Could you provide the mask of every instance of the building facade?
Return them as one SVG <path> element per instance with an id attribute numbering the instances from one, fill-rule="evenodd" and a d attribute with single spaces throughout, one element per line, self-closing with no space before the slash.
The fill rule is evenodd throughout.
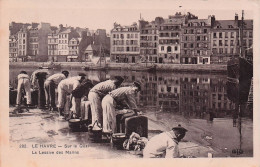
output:
<path id="1" fill-rule="evenodd" d="M 181 55 L 181 64 L 210 64 L 211 51 L 210 38 L 210 32 L 212 23 L 215 21 L 215 16 L 209 16 L 208 19 L 199 19 L 195 16 L 193 17 L 188 17 L 187 21 L 182 27 Z"/>
<path id="2" fill-rule="evenodd" d="M 36 60 L 36 57 L 39 53 L 39 42 L 38 35 L 39 37 L 38 28 L 39 24 L 37 23 L 32 23 L 32 25 L 28 27 L 29 35 L 29 55 L 31 60 L 34 61 Z"/>
<path id="3" fill-rule="evenodd" d="M 134 24 L 130 26 L 122 26 L 118 24 L 115 24 L 113 29 L 111 31 L 111 41 L 110 54 L 110 58 L 112 62 L 123 63 L 135 63 L 139 61 L 140 59 L 140 33 L 137 24 Z"/>
<path id="4" fill-rule="evenodd" d="M 67 57 L 67 61 L 70 62 L 76 62 L 78 60 L 79 52 L 79 45 L 81 41 L 81 38 L 72 38 L 69 42 L 68 46 L 69 50 L 69 56 Z"/>
<path id="5" fill-rule="evenodd" d="M 11 35 L 9 38 L 9 61 L 11 62 L 15 62 L 17 61 L 18 51 L 18 46 L 17 48 L 18 44 L 17 46 L 18 42 L 17 37 L 15 35 Z"/>
<path id="6" fill-rule="evenodd" d="M 18 32 L 17 34 L 18 38 L 18 57 L 20 61 L 27 61 L 28 51 L 29 40 L 28 38 L 29 36 L 27 28 L 24 25 Z"/>
<path id="7" fill-rule="evenodd" d="M 160 26 L 159 33 L 159 46 L 158 51 L 159 63 L 170 63 L 179 64 L 180 62 L 180 56 L 181 44 L 180 46 L 181 40 L 180 42 L 181 36 L 181 25 L 185 23 L 185 16 L 180 14 L 181 13 L 177 13 L 174 15 L 170 15 L 168 19 L 165 19 L 164 24 L 163 22 Z"/>
<path id="8" fill-rule="evenodd" d="M 142 20 L 139 20 L 140 36 L 140 51 L 141 61 L 144 62 L 148 62 L 157 63 L 158 61 L 158 32 L 160 21 L 162 22 L 163 20 L 163 18 L 156 18 L 155 21 L 151 22 L 146 21 Z"/>

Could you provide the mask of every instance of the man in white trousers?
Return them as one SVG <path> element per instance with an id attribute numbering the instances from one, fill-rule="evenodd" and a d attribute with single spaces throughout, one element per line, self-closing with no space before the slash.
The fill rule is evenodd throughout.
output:
<path id="1" fill-rule="evenodd" d="M 31 90 L 30 78 L 27 73 L 28 72 L 23 71 L 22 70 L 18 76 L 18 82 L 17 93 L 17 97 L 16 102 L 18 107 L 19 106 L 21 105 L 22 89 L 23 88 L 24 88 L 27 98 L 27 104 L 28 106 L 31 105 L 31 92 L 30 88 Z"/>
<path id="2" fill-rule="evenodd" d="M 58 86 L 58 110 L 61 116 L 64 116 L 64 108 L 66 100 L 67 95 L 71 95 L 72 91 L 76 89 L 85 78 L 86 75 L 83 73 L 81 73 L 77 76 L 68 78 L 61 81 Z M 80 100 L 73 98 L 72 99 L 72 110 L 75 110 L 80 107 Z M 75 112 L 77 111 L 73 111 Z"/>

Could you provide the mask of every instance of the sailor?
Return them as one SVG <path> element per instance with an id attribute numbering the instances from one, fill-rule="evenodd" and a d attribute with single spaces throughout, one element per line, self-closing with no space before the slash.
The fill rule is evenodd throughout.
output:
<path id="1" fill-rule="evenodd" d="M 115 77 L 103 82 L 101 82 L 94 86 L 90 91 L 88 95 L 88 99 L 90 102 L 91 111 L 92 117 L 92 124 L 97 121 L 98 124 L 101 125 L 103 124 L 102 119 L 103 121 L 102 116 L 103 116 L 102 111 L 101 102 L 105 95 L 106 95 L 113 90 L 117 88 L 121 85 L 124 80 L 121 76 L 115 76 Z"/>
<path id="2" fill-rule="evenodd" d="M 45 96 L 46 100 L 46 106 L 50 109 L 48 110 L 57 111 L 57 108 L 55 102 L 55 90 L 60 82 L 61 81 L 67 78 L 69 74 L 69 72 L 65 70 L 60 73 L 54 74 L 52 76 L 48 77 L 46 81 L 44 83 Z"/>
<path id="3" fill-rule="evenodd" d="M 44 83 L 46 79 L 46 77 L 49 73 L 42 71 L 40 71 L 35 74 L 38 87 L 38 108 L 43 109 L 45 108 L 46 100 L 45 98 Z"/>
<path id="4" fill-rule="evenodd" d="M 164 132 L 151 138 L 147 143 L 143 151 L 143 157 L 146 158 L 175 158 L 179 157 L 179 153 L 178 144 L 179 143 L 181 139 L 183 139 L 187 131 L 185 128 L 181 127 L 181 125 L 177 125 L 179 126 L 172 128 L 172 130 L 170 131 Z"/>
<path id="5" fill-rule="evenodd" d="M 31 92 L 30 88 L 31 90 L 30 78 L 27 73 L 26 71 L 21 71 L 19 75 L 18 76 L 18 82 L 17 93 L 17 97 L 16 102 L 18 107 L 19 106 L 21 105 L 22 89 L 24 88 L 26 94 L 27 100 L 27 105 L 31 105 Z"/>
<path id="6" fill-rule="evenodd" d="M 116 115 L 115 108 L 118 102 L 119 103 L 124 103 L 128 108 L 133 110 L 137 112 L 138 111 L 136 102 L 135 97 L 136 95 L 137 97 L 137 93 L 141 91 L 141 86 L 140 82 L 136 81 L 135 81 L 132 86 L 125 87 L 121 87 L 110 92 L 104 97 L 102 101 L 103 117 L 103 133 L 108 136 L 107 137 L 111 136 L 111 134 L 116 132 Z"/>
<path id="7" fill-rule="evenodd" d="M 37 89 L 38 88 L 38 84 L 36 76 L 37 73 L 42 72 L 46 72 L 49 76 L 49 71 L 46 69 L 41 68 L 43 67 L 38 67 L 40 68 L 36 70 L 31 74 L 31 78 L 30 79 L 33 89 Z"/>
<path id="8" fill-rule="evenodd" d="M 64 116 L 64 108 L 66 100 L 67 95 L 71 95 L 72 91 L 77 88 L 80 84 L 85 78 L 86 75 L 83 73 L 79 73 L 79 75 L 77 76 L 68 78 L 61 81 L 58 85 L 58 110 L 61 116 Z M 80 105 L 80 103 L 76 102 L 78 103 L 72 103 L 75 105 Z M 77 106 L 72 106 L 72 108 L 77 108 Z"/>
<path id="9" fill-rule="evenodd" d="M 69 114 L 71 114 L 68 118 L 68 119 L 73 118 L 80 118 L 81 116 L 81 99 L 85 96 L 87 97 L 91 88 L 94 86 L 90 79 L 86 79 L 82 81 L 79 86 L 76 87 L 72 92 L 72 105 L 73 107 L 71 109 L 72 113 Z"/>

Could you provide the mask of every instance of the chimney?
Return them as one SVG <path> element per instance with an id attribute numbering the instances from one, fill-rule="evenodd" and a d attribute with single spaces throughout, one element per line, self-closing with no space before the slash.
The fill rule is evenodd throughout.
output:
<path id="1" fill-rule="evenodd" d="M 235 17 L 235 25 L 239 26 L 238 25 L 238 14 L 236 12 Z"/>

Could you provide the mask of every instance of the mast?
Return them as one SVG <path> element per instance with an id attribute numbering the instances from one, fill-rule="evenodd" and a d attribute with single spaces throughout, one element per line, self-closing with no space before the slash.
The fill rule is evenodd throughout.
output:
<path id="1" fill-rule="evenodd" d="M 243 44 L 243 35 L 244 21 L 244 10 L 242 10 L 242 15 L 240 29 L 240 57 L 245 58 Z"/>

